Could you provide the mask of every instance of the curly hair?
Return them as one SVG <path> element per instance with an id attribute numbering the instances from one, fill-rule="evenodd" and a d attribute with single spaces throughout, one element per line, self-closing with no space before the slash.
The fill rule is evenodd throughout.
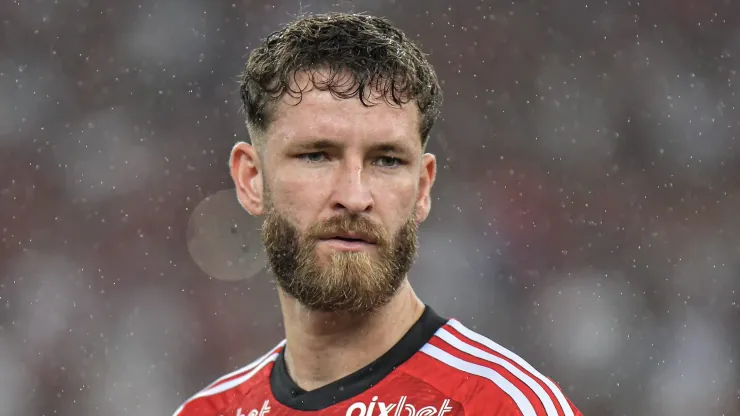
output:
<path id="1" fill-rule="evenodd" d="M 240 94 L 252 140 L 268 129 L 274 115 L 276 103 L 285 93 L 300 99 L 303 90 L 296 86 L 296 74 L 300 72 L 308 73 L 313 88 L 330 93 L 339 98 L 358 98 L 366 106 L 374 105 L 369 98 L 372 93 L 380 95 L 387 104 L 399 106 L 415 100 L 420 112 L 420 134 L 423 147 L 427 143 L 430 132 L 439 113 L 442 102 L 442 93 L 435 71 L 417 45 L 387 19 L 361 14 L 331 13 L 300 17 L 267 37 L 249 56 L 240 83 Z M 322 77 L 313 77 L 317 70 L 322 70 Z"/>

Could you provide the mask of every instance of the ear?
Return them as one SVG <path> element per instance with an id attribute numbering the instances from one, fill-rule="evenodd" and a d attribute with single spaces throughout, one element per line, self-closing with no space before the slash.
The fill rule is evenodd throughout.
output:
<path id="1" fill-rule="evenodd" d="M 241 205 L 252 215 L 262 215 L 264 211 L 264 193 L 263 174 L 259 154 L 253 146 L 245 142 L 239 142 L 232 149 L 230 160 L 230 167 L 231 175 L 235 185 L 238 199 Z"/>
<path id="2" fill-rule="evenodd" d="M 416 204 L 416 219 L 417 223 L 423 222 L 429 215 L 431 208 L 431 189 L 435 181 L 437 165 L 435 156 L 431 153 L 427 153 L 422 156 L 417 199 Z"/>

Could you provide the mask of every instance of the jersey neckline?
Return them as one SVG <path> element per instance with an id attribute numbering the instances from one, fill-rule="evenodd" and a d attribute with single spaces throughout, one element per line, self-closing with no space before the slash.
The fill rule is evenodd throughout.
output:
<path id="1" fill-rule="evenodd" d="M 281 348 L 270 374 L 271 389 L 275 399 L 285 406 L 301 411 L 316 411 L 325 409 L 333 405 L 358 395 L 362 393 L 378 383 L 399 366 L 408 360 L 422 348 L 447 321 L 426 305 L 422 315 L 399 341 L 390 350 L 368 365 L 345 377 L 318 389 L 310 391 L 306 391 L 297 386 L 288 373 L 284 355 L 285 347 Z"/>

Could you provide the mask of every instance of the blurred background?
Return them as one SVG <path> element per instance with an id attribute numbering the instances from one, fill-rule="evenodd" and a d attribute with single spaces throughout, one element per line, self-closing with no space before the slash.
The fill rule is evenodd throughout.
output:
<path id="1" fill-rule="evenodd" d="M 0 2 L 0 387 L 0 415 L 170 415 L 183 400 L 220 375 L 249 362 L 283 338 L 275 290 L 263 266 L 254 220 L 236 213 L 226 161 L 233 142 L 247 138 L 237 92 L 237 77 L 252 46 L 299 12 L 364 11 L 389 17 L 428 51 L 445 89 L 445 106 L 429 146 L 441 163 L 431 218 L 422 226 L 420 256 L 410 278 L 421 296 L 440 313 L 451 316 L 518 353 L 556 381 L 586 415 L 740 416 L 740 140 L 740 2 L 732 0 L 568 1 L 431 0 L 285 1 L 156 0 L 152 1 L 8 0 Z"/>

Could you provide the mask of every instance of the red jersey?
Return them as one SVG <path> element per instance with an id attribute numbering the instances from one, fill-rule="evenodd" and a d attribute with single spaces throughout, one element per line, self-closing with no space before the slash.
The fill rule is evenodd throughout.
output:
<path id="1" fill-rule="evenodd" d="M 264 356 L 245 367 L 220 378 L 189 399 L 175 412 L 174 416 L 272 416 L 295 415 L 368 416 L 583 416 L 563 394 L 559 387 L 514 353 L 454 320 L 443 319 L 427 306 L 421 317 L 394 347 L 375 361 L 352 374 L 316 390 L 305 391 L 296 385 L 288 374 L 284 357 L 284 340 Z"/>

